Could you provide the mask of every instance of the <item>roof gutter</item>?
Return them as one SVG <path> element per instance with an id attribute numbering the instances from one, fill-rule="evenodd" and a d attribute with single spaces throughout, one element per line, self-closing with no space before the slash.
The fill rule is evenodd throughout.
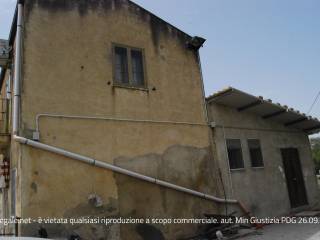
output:
<path id="1" fill-rule="evenodd" d="M 14 98 L 12 118 L 13 120 L 13 127 L 12 136 L 14 140 L 21 144 L 26 145 L 49 152 L 67 157 L 68 158 L 74 159 L 87 164 L 101 168 L 113 171 L 117 173 L 122 174 L 158 185 L 181 192 L 205 199 L 213 201 L 218 203 L 222 203 L 239 204 L 242 209 L 243 207 L 237 200 L 229 199 L 225 199 L 217 197 L 197 191 L 193 190 L 174 184 L 151 177 L 140 174 L 136 172 L 132 171 L 88 157 L 78 154 L 59 148 L 45 144 L 20 136 L 19 137 L 20 108 L 21 94 L 20 96 L 21 88 L 20 90 L 21 78 L 22 40 L 23 26 L 23 5 L 22 1 L 18 1 L 18 7 L 17 22 L 15 58 L 14 81 Z"/>

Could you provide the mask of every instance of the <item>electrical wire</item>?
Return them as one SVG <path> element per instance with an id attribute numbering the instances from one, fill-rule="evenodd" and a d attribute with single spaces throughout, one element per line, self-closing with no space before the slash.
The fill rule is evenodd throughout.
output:
<path id="1" fill-rule="evenodd" d="M 320 96 L 320 91 L 319 91 L 314 100 L 312 104 L 307 113 L 308 115 L 310 113 L 317 102 Z"/>

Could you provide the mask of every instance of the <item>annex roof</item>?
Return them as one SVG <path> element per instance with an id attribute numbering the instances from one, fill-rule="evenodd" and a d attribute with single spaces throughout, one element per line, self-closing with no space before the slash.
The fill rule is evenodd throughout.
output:
<path id="1" fill-rule="evenodd" d="M 240 112 L 249 112 L 257 115 L 264 119 L 269 120 L 275 121 L 285 126 L 301 130 L 309 134 L 320 132 L 320 123 L 319 119 L 307 115 L 285 105 L 282 105 L 278 103 L 274 103 L 269 99 L 265 99 L 261 96 L 257 97 L 232 87 L 229 87 L 225 89 L 214 94 L 206 98 L 208 104 L 213 103 L 221 104 L 236 109 Z"/>

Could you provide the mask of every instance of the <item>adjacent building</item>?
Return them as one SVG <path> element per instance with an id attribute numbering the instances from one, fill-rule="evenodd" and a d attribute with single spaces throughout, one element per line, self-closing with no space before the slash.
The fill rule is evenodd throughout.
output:
<path id="1" fill-rule="evenodd" d="M 319 188 L 316 180 L 315 167 L 312 158 L 308 135 L 319 131 L 320 127 L 319 120 L 305 115 L 291 108 L 274 103 L 270 100 L 266 100 L 261 97 L 256 97 L 234 88 L 230 87 L 207 98 L 210 123 L 213 132 L 217 161 L 222 174 L 227 197 L 238 199 L 249 209 L 253 216 L 262 217 L 274 217 L 286 215 L 292 212 L 314 207 L 320 201 Z"/>

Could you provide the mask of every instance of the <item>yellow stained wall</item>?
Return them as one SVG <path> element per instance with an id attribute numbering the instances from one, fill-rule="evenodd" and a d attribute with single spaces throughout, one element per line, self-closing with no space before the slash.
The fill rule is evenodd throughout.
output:
<path id="1" fill-rule="evenodd" d="M 165 123 L 142 123 L 96 120 L 67 119 L 59 118 L 40 118 L 40 141 L 46 143 L 143 173 L 212 194 L 216 193 L 215 184 L 212 178 L 213 168 L 209 144 L 209 139 L 203 105 L 201 77 L 196 53 L 187 49 L 184 44 L 187 36 L 131 3 L 124 1 L 94 1 L 84 9 L 73 0 L 64 3 L 55 1 L 27 0 L 25 6 L 25 20 L 22 95 L 21 132 L 24 136 L 31 137 L 35 127 L 36 114 L 47 113 L 77 115 L 199 123 L 204 125 L 169 124 Z M 212 203 L 128 178 L 69 159 L 25 146 L 21 146 L 21 217 L 68 217 L 78 215 L 120 215 L 144 217 L 149 216 L 199 216 L 209 210 L 214 211 L 216 207 Z M 145 49 L 145 56 L 148 91 L 112 87 L 112 42 Z M 106 207 L 103 212 L 87 208 L 88 196 L 92 193 L 97 193 L 102 199 Z M 162 230 L 165 236 L 175 236 L 179 231 L 183 235 L 192 229 L 181 231 L 179 226 L 169 226 Z M 130 227 L 121 227 L 121 239 L 135 239 L 131 233 L 136 231 Z M 33 235 L 36 229 L 25 229 L 21 234 Z"/>

